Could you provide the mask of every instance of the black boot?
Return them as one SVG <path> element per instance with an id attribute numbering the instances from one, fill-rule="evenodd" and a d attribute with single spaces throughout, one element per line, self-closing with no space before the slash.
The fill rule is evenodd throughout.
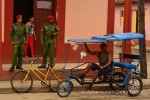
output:
<path id="1" fill-rule="evenodd" d="M 14 65 L 13 67 L 12 65 L 9 70 L 11 72 L 15 69 Z"/>
<path id="2" fill-rule="evenodd" d="M 56 64 L 48 64 L 52 69 L 55 65 Z"/>
<path id="3" fill-rule="evenodd" d="M 23 69 L 21 66 L 17 66 L 16 69 L 24 70 Z"/>

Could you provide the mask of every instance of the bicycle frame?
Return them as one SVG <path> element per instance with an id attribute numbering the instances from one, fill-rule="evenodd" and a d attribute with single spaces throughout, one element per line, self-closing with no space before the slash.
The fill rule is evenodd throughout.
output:
<path id="1" fill-rule="evenodd" d="M 55 73 L 51 67 L 49 67 L 47 72 L 45 73 L 47 74 L 45 74 L 39 70 L 35 67 L 33 66 L 33 62 L 35 61 L 31 61 L 30 67 L 29 67 L 26 75 L 23 81 L 25 81 L 27 78 L 31 70 L 37 78 L 43 82 L 45 82 L 48 77 L 48 76 L 51 71 L 53 75 L 54 73 L 54 76 L 58 79 L 56 80 L 61 80 L 59 78 Z M 41 75 L 45 77 L 43 78 L 45 79 L 43 79 L 39 76 Z M 35 72 L 36 71 L 38 72 Z M 37 75 L 37 73 L 38 73 L 38 74 Z M 40 75 L 39 75 L 39 74 L 40 74 Z"/>

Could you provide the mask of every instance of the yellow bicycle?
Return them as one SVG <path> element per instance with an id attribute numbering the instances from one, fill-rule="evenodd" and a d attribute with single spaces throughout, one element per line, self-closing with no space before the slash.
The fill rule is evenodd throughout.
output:
<path id="1" fill-rule="evenodd" d="M 41 60 L 38 58 L 34 58 L 31 62 L 30 66 L 27 71 L 19 71 L 15 73 L 12 77 L 10 81 L 11 82 L 11 86 L 14 91 L 18 93 L 25 93 L 30 91 L 32 87 L 33 83 L 33 80 L 32 75 L 33 74 L 40 80 L 42 85 L 44 86 L 48 86 L 49 87 L 51 91 L 56 91 L 58 84 L 62 79 L 62 70 L 53 70 L 52 66 L 53 68 L 53 66 L 48 65 L 47 71 L 46 74 L 35 67 L 33 66 L 33 62 L 37 60 Z M 34 73 L 31 74 L 31 72 L 32 72 Z M 51 71 L 51 75 L 50 73 Z"/>

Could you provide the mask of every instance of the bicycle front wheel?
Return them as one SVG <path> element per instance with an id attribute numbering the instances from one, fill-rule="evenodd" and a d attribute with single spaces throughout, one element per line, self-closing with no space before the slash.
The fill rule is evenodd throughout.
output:
<path id="1" fill-rule="evenodd" d="M 33 84 L 33 80 L 30 74 L 26 74 L 28 73 L 24 71 L 20 71 L 16 73 L 15 73 L 12 77 L 10 81 L 11 82 L 11 86 L 14 91 L 18 93 L 25 93 L 31 90 Z"/>
<path id="2" fill-rule="evenodd" d="M 57 93 L 60 97 L 66 97 L 72 92 L 73 88 L 73 83 L 71 81 L 65 80 L 63 81 L 61 81 L 58 86 Z"/>
<path id="3" fill-rule="evenodd" d="M 60 81 L 62 81 L 62 72 L 60 71 L 55 71 L 55 73 L 52 73 L 49 78 L 49 85 L 50 91 L 55 92 L 57 91 L 57 88 Z"/>

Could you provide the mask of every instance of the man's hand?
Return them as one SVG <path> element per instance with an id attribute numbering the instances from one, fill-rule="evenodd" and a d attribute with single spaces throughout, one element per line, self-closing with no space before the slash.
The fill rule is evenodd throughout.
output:
<path id="1" fill-rule="evenodd" d="M 12 42 L 12 45 L 14 45 L 14 42 Z"/>
<path id="2" fill-rule="evenodd" d="M 56 36 L 58 34 L 56 33 L 52 33 L 53 36 Z"/>
<path id="3" fill-rule="evenodd" d="M 86 49 L 88 47 L 87 44 L 88 43 L 84 43 Z"/>
<path id="4" fill-rule="evenodd" d="M 100 69 L 103 69 L 103 66 L 99 66 Z"/>

